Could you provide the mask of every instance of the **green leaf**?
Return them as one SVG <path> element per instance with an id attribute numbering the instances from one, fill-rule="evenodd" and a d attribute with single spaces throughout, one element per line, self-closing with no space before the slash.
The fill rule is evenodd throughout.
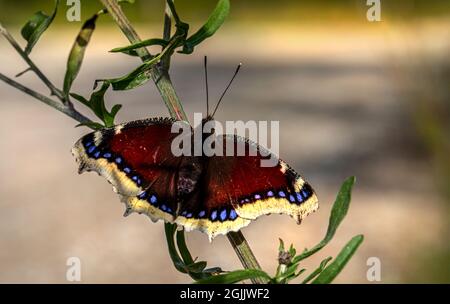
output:
<path id="1" fill-rule="evenodd" d="M 144 84 L 151 79 L 151 70 L 155 64 L 159 61 L 159 58 L 155 57 L 154 58 L 142 64 L 137 68 L 130 73 L 124 76 L 118 78 L 108 79 L 102 80 L 111 84 L 114 90 L 127 90 L 135 88 Z"/>
<path id="2" fill-rule="evenodd" d="M 282 283 L 282 284 L 286 283 L 286 279 L 291 276 L 296 272 L 299 265 L 298 262 L 297 264 L 293 264 L 288 267 L 287 268 L 284 272 L 277 277 L 276 280 L 278 283 Z"/>
<path id="3" fill-rule="evenodd" d="M 364 239 L 363 235 L 357 235 L 350 240 L 341 251 L 333 262 L 321 272 L 317 278 L 311 283 L 315 284 L 327 284 L 331 283 L 344 267 L 356 251 Z"/>
<path id="4" fill-rule="evenodd" d="M 189 54 L 193 52 L 195 46 L 199 44 L 206 39 L 212 36 L 220 27 L 224 22 L 226 18 L 229 14 L 230 8 L 230 0 L 219 0 L 215 8 L 209 17 L 204 25 L 195 33 L 187 39 L 185 43 L 183 48 L 182 53 Z"/>
<path id="5" fill-rule="evenodd" d="M 294 257 L 296 254 L 296 250 L 293 245 L 294 244 L 291 244 L 289 249 L 288 252 L 291 257 Z"/>
<path id="6" fill-rule="evenodd" d="M 181 272 L 183 273 L 187 273 L 184 262 L 183 261 L 179 255 L 176 248 L 174 240 L 174 235 L 176 231 L 177 227 L 177 225 L 175 224 L 165 223 L 165 229 L 166 239 L 169 251 L 169 254 L 176 269 Z"/>
<path id="7" fill-rule="evenodd" d="M 95 29 L 96 20 L 99 16 L 96 14 L 86 21 L 83 25 L 73 45 L 68 58 L 63 90 L 64 95 L 68 100 L 69 93 L 74 80 L 75 80 L 81 67 L 85 52 L 91 37 Z"/>
<path id="8" fill-rule="evenodd" d="M 224 271 L 219 267 L 213 267 L 211 268 L 205 269 L 204 268 L 203 273 L 214 274 L 214 275 L 222 273 Z"/>
<path id="9" fill-rule="evenodd" d="M 105 126 L 99 123 L 95 122 L 84 122 L 86 123 L 81 123 L 76 125 L 75 127 L 78 127 L 85 126 L 95 130 L 99 130 L 104 128 Z"/>
<path id="10" fill-rule="evenodd" d="M 110 127 L 114 125 L 114 120 L 116 115 L 120 109 L 122 105 L 114 105 L 111 110 L 111 113 L 107 110 L 105 105 L 104 96 L 106 92 L 110 85 L 108 82 L 104 82 L 102 86 L 99 90 L 92 93 L 89 100 L 85 99 L 84 97 L 74 93 L 71 93 L 70 96 L 71 96 L 92 110 L 95 115 L 102 120 L 106 127 Z"/>
<path id="11" fill-rule="evenodd" d="M 280 237 L 279 240 L 279 246 L 278 251 L 280 252 L 284 252 L 284 242 Z"/>
<path id="12" fill-rule="evenodd" d="M 55 17 L 57 12 L 57 7 L 59 3 L 59 0 L 55 1 L 55 7 L 52 14 L 49 16 L 44 13 L 45 12 L 40 11 L 34 14 L 24 26 L 22 27 L 21 32 L 22 37 L 28 42 L 24 50 L 26 54 L 29 54 L 41 36 L 51 24 Z"/>
<path id="13" fill-rule="evenodd" d="M 346 215 L 349 208 L 350 203 L 351 199 L 351 192 L 355 181 L 355 177 L 350 177 L 344 181 L 339 192 L 337 196 L 330 215 L 329 223 L 326 235 L 322 241 L 310 250 L 306 250 L 302 253 L 293 259 L 293 263 L 296 263 L 310 256 L 318 251 L 328 244 L 331 239 L 333 238 L 338 227 Z"/>
<path id="14" fill-rule="evenodd" d="M 117 52 L 121 52 L 130 55 L 138 55 L 134 52 L 130 52 L 133 51 L 138 48 L 156 45 L 159 45 L 163 47 L 166 47 L 168 43 L 166 40 L 157 38 L 150 38 L 152 39 L 148 39 L 126 46 L 122 47 L 118 47 L 111 50 L 109 51 L 114 53 Z"/>
<path id="15" fill-rule="evenodd" d="M 308 276 L 303 280 L 302 284 L 306 284 L 320 274 L 324 269 L 330 260 L 332 260 L 332 257 L 328 257 L 322 261 L 317 269 L 316 269 Z"/>
<path id="16" fill-rule="evenodd" d="M 177 46 L 182 42 L 187 31 L 187 24 L 182 23 L 178 26 L 177 24 L 177 33 L 171 39 L 167 45 L 162 51 L 162 52 L 142 64 L 132 72 L 122 77 L 113 79 L 107 79 L 102 81 L 108 82 L 112 85 L 114 90 L 129 90 L 144 84 L 152 78 L 151 69 L 166 55 L 170 55 Z"/>
<path id="17" fill-rule="evenodd" d="M 199 280 L 195 283 L 200 284 L 231 284 L 239 282 L 245 280 L 258 277 L 262 277 L 267 279 L 267 281 L 271 279 L 269 275 L 265 272 L 261 270 L 255 269 L 247 269 L 243 270 L 238 270 L 222 274 L 212 276 L 208 278 Z"/>
<path id="18" fill-rule="evenodd" d="M 183 260 L 186 265 L 194 264 L 194 261 L 188 249 L 186 244 L 184 230 L 179 230 L 181 231 L 177 231 L 176 236 L 177 246 Z M 202 270 L 206 267 L 206 263 L 205 261 L 205 266 Z"/>
<path id="19" fill-rule="evenodd" d="M 207 262 L 205 261 L 200 261 L 189 265 L 187 265 L 189 272 L 197 273 L 201 273 L 206 268 L 207 264 Z"/>

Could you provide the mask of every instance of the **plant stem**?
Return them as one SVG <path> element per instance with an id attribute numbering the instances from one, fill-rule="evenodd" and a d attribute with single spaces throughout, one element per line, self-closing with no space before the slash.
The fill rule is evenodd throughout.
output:
<path id="1" fill-rule="evenodd" d="M 24 52 L 18 43 L 0 22 L 0 32 L 8 41 L 14 48 L 24 60 L 28 65 L 30 70 L 32 70 L 43 82 L 50 90 L 51 95 L 56 96 L 62 102 L 72 108 L 72 103 L 64 97 L 60 90 L 55 87 L 52 83 L 42 72 L 34 63 L 29 57 L 27 53 Z"/>
<path id="2" fill-rule="evenodd" d="M 21 91 L 37 99 L 59 111 L 76 120 L 81 123 L 91 122 L 91 120 L 83 115 L 77 111 L 73 107 L 69 107 L 58 102 L 31 89 L 26 87 L 1 73 L 0 74 L 0 80 L 1 80 Z"/>
<path id="3" fill-rule="evenodd" d="M 189 121 L 185 113 L 177 95 L 172 84 L 168 73 L 161 70 L 160 65 L 155 65 L 155 67 L 150 70 L 150 74 L 158 89 L 168 109 L 171 116 L 181 120 Z M 100 0 L 129 41 L 132 44 L 142 41 L 141 40 L 118 4 L 116 0 Z M 151 55 L 145 47 L 135 49 L 141 59 L 144 62 L 151 58 Z"/>
<path id="4" fill-rule="evenodd" d="M 244 268 L 249 269 L 257 269 L 262 270 L 248 243 L 240 230 L 237 232 L 230 232 L 226 235 L 236 253 Z M 251 278 L 252 284 L 262 284 L 266 283 L 265 279 L 261 277 Z"/>
<path id="5" fill-rule="evenodd" d="M 181 120 L 188 121 L 187 117 L 171 82 L 168 71 L 168 66 L 162 65 L 156 65 L 151 71 L 151 75 L 168 109 L 171 116 Z M 227 234 L 229 240 L 244 267 L 246 268 L 261 269 L 250 247 L 242 234 L 239 230 L 238 232 L 231 232 Z M 141 40 L 129 21 L 118 4 L 116 0 L 100 0 L 125 35 L 132 44 L 140 42 Z M 146 48 L 143 47 L 136 50 L 141 59 L 145 61 L 152 57 Z M 170 35 L 170 29 L 171 23 L 167 19 L 167 12 L 170 8 L 166 7 L 166 15 L 164 25 L 164 40 Z M 256 284 L 261 283 L 265 283 L 262 279 L 256 278 L 251 281 Z"/>
<path id="6" fill-rule="evenodd" d="M 167 41 L 169 41 L 171 36 L 171 28 L 172 24 L 171 21 L 172 15 L 171 10 L 167 1 L 166 1 L 164 18 L 163 35 L 163 39 Z M 162 60 L 161 65 L 162 69 L 168 73 L 170 65 L 170 60 L 171 56 L 167 56 Z"/>

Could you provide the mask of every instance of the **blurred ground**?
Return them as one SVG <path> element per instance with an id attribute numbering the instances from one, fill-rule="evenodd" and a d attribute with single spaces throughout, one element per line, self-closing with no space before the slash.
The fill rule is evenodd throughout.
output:
<path id="1" fill-rule="evenodd" d="M 432 67 L 447 64 L 450 37 L 449 22 L 440 23 L 424 22 L 415 26 L 390 26 L 386 23 L 361 29 L 342 26 L 334 28 L 319 26 L 296 28 L 261 27 L 244 30 L 237 25 L 231 25 L 191 56 L 178 55 L 172 62 L 172 78 L 188 113 L 205 110 L 202 64 L 202 56 L 207 53 L 210 63 L 210 89 L 212 100 L 220 94 L 238 62 L 243 62 L 243 68 L 215 118 L 222 120 L 280 120 L 280 155 L 311 182 L 319 196 L 322 207 L 299 226 L 287 216 L 274 215 L 260 218 L 243 231 L 263 267 L 274 272 L 279 237 L 301 249 L 315 245 L 324 236 L 332 203 L 342 181 L 351 174 L 358 177 L 349 214 L 331 244 L 304 265 L 311 270 L 327 255 L 334 256 L 352 236 L 363 232 L 366 240 L 336 282 L 366 283 L 366 260 L 373 256 L 381 258 L 383 283 L 449 281 L 438 273 L 427 274 L 419 272 L 438 261 L 437 254 L 448 250 L 448 206 L 438 192 L 433 166 L 418 138 L 410 115 L 416 84 L 410 81 L 409 66 L 424 57 L 433 58 Z M 0 180 L 0 282 L 65 282 L 66 258 L 78 256 L 82 263 L 82 281 L 86 283 L 143 283 L 190 282 L 187 277 L 177 273 L 171 264 L 166 247 L 162 223 L 153 224 L 145 216 L 122 217 L 124 208 L 108 183 L 94 173 L 78 176 L 76 164 L 70 153 L 71 145 L 88 130 L 74 127 L 74 121 L 0 82 L 0 136 L 1 140 Z M 107 53 L 109 49 L 127 43 L 117 30 L 95 32 L 84 65 L 73 90 L 87 96 L 95 79 L 123 75 L 139 63 L 136 59 Z M 73 27 L 62 32 L 57 30 L 45 34 L 31 56 L 57 85 L 61 86 L 65 68 L 65 60 L 77 30 Z M 168 115 L 153 85 L 149 84 L 132 91 L 107 93 L 109 104 L 122 103 L 124 107 L 117 121 Z M 193 252 L 212 266 L 234 269 L 241 267 L 225 237 L 218 237 L 211 245 L 204 234 L 196 232 L 188 234 L 188 243 Z M 2 38 L 0 45 L 0 65 L 2 74 L 14 75 L 26 66 Z M 46 93 L 34 75 L 26 74 L 19 80 Z M 141 26 L 138 30 L 144 38 L 159 31 Z M 448 260 L 443 260 L 443 268 L 448 267 Z"/>

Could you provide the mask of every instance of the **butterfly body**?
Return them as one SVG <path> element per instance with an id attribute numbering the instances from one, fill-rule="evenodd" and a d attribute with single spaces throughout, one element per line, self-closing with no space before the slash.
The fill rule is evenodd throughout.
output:
<path id="1" fill-rule="evenodd" d="M 172 127 L 175 123 L 186 124 L 185 128 L 192 128 L 185 123 L 167 118 L 156 118 L 126 123 L 87 134 L 77 142 L 72 150 L 80 166 L 78 172 L 95 171 L 107 179 L 126 205 L 125 215 L 135 212 L 147 214 L 153 221 L 163 220 L 181 225 L 187 230 L 200 230 L 208 234 L 210 239 L 217 235 L 239 230 L 261 215 L 275 213 L 284 213 L 291 216 L 299 222 L 308 214 L 318 208 L 318 200 L 310 185 L 283 161 L 278 159 L 274 167 L 264 167 L 260 165 L 261 160 L 270 153 L 259 145 L 238 136 L 214 134 L 214 130 L 199 137 L 202 145 L 210 136 L 215 136 L 223 141 L 223 155 L 195 155 L 194 150 L 196 139 L 194 134 L 191 139 L 191 154 L 174 156 L 172 143 L 178 134 L 172 132 Z M 225 150 L 231 144 L 236 152 L 240 147 L 248 153 L 242 156 L 227 156 Z M 212 118 L 208 117 L 202 122 L 202 126 Z"/>

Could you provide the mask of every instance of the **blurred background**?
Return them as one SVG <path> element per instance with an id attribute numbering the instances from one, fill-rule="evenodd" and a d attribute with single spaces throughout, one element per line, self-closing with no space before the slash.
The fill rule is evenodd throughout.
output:
<path id="1" fill-rule="evenodd" d="M 381 1 L 381 22 L 368 22 L 366 1 L 297 1 L 293 0 L 265 1 L 232 1 L 231 16 L 216 35 L 199 46 L 192 55 L 174 55 L 170 75 L 188 114 L 205 111 L 205 100 L 202 57 L 209 55 L 210 97 L 216 101 L 238 62 L 244 63 L 242 69 L 216 116 L 217 120 L 280 120 L 280 155 L 313 185 L 321 203 L 319 211 L 311 215 L 299 226 L 287 216 L 273 215 L 258 219 L 242 230 L 264 269 L 275 272 L 279 237 L 301 249 L 315 245 L 325 235 L 330 209 L 340 185 L 347 176 L 356 175 L 357 181 L 349 213 L 331 244 L 303 264 L 311 271 L 327 256 L 334 256 L 352 236 L 363 233 L 366 240 L 335 282 L 342 283 L 366 283 L 367 258 L 379 257 L 382 283 L 450 282 L 449 214 L 450 204 L 450 102 L 449 98 L 450 1 Z M 92 173 L 79 176 L 70 149 L 77 139 L 89 131 L 85 128 L 74 128 L 76 122 L 0 81 L 0 156 L 0 282 L 37 283 L 66 283 L 67 258 L 75 256 L 81 259 L 82 283 L 147 283 L 190 282 L 189 277 L 179 274 L 172 265 L 166 247 L 162 222 L 153 223 L 143 216 L 122 217 L 124 207 L 105 180 Z M 89 97 L 95 79 L 121 76 L 140 64 L 136 58 L 107 52 L 114 47 L 128 45 L 125 38 L 108 16 L 100 17 L 81 70 L 72 91 Z M 62 87 L 67 57 L 82 22 L 66 21 L 67 1 L 61 1 L 56 19 L 34 48 L 31 57 L 58 87 Z M 154 84 L 150 83 L 131 91 L 107 93 L 107 104 L 124 104 L 117 122 L 168 115 Z M 193 254 L 215 266 L 230 270 L 242 267 L 227 240 L 222 235 L 209 244 L 206 234 L 194 231 L 186 236 Z M 124 4 L 124 9 L 142 38 L 160 37 L 162 30 L 164 0 L 138 1 L 132 5 Z M 0 22 L 25 46 L 20 34 L 20 27 L 38 10 L 52 12 L 54 1 L 0 0 Z M 177 0 L 178 13 L 195 31 L 207 17 L 216 2 Z M 12 77 L 27 67 L 2 36 L 0 42 L 0 72 Z M 17 80 L 44 94 L 48 93 L 34 74 L 28 72 Z M 102 7 L 95 1 L 82 1 L 81 17 L 84 21 Z M 87 114 L 81 104 L 76 107 Z"/>

